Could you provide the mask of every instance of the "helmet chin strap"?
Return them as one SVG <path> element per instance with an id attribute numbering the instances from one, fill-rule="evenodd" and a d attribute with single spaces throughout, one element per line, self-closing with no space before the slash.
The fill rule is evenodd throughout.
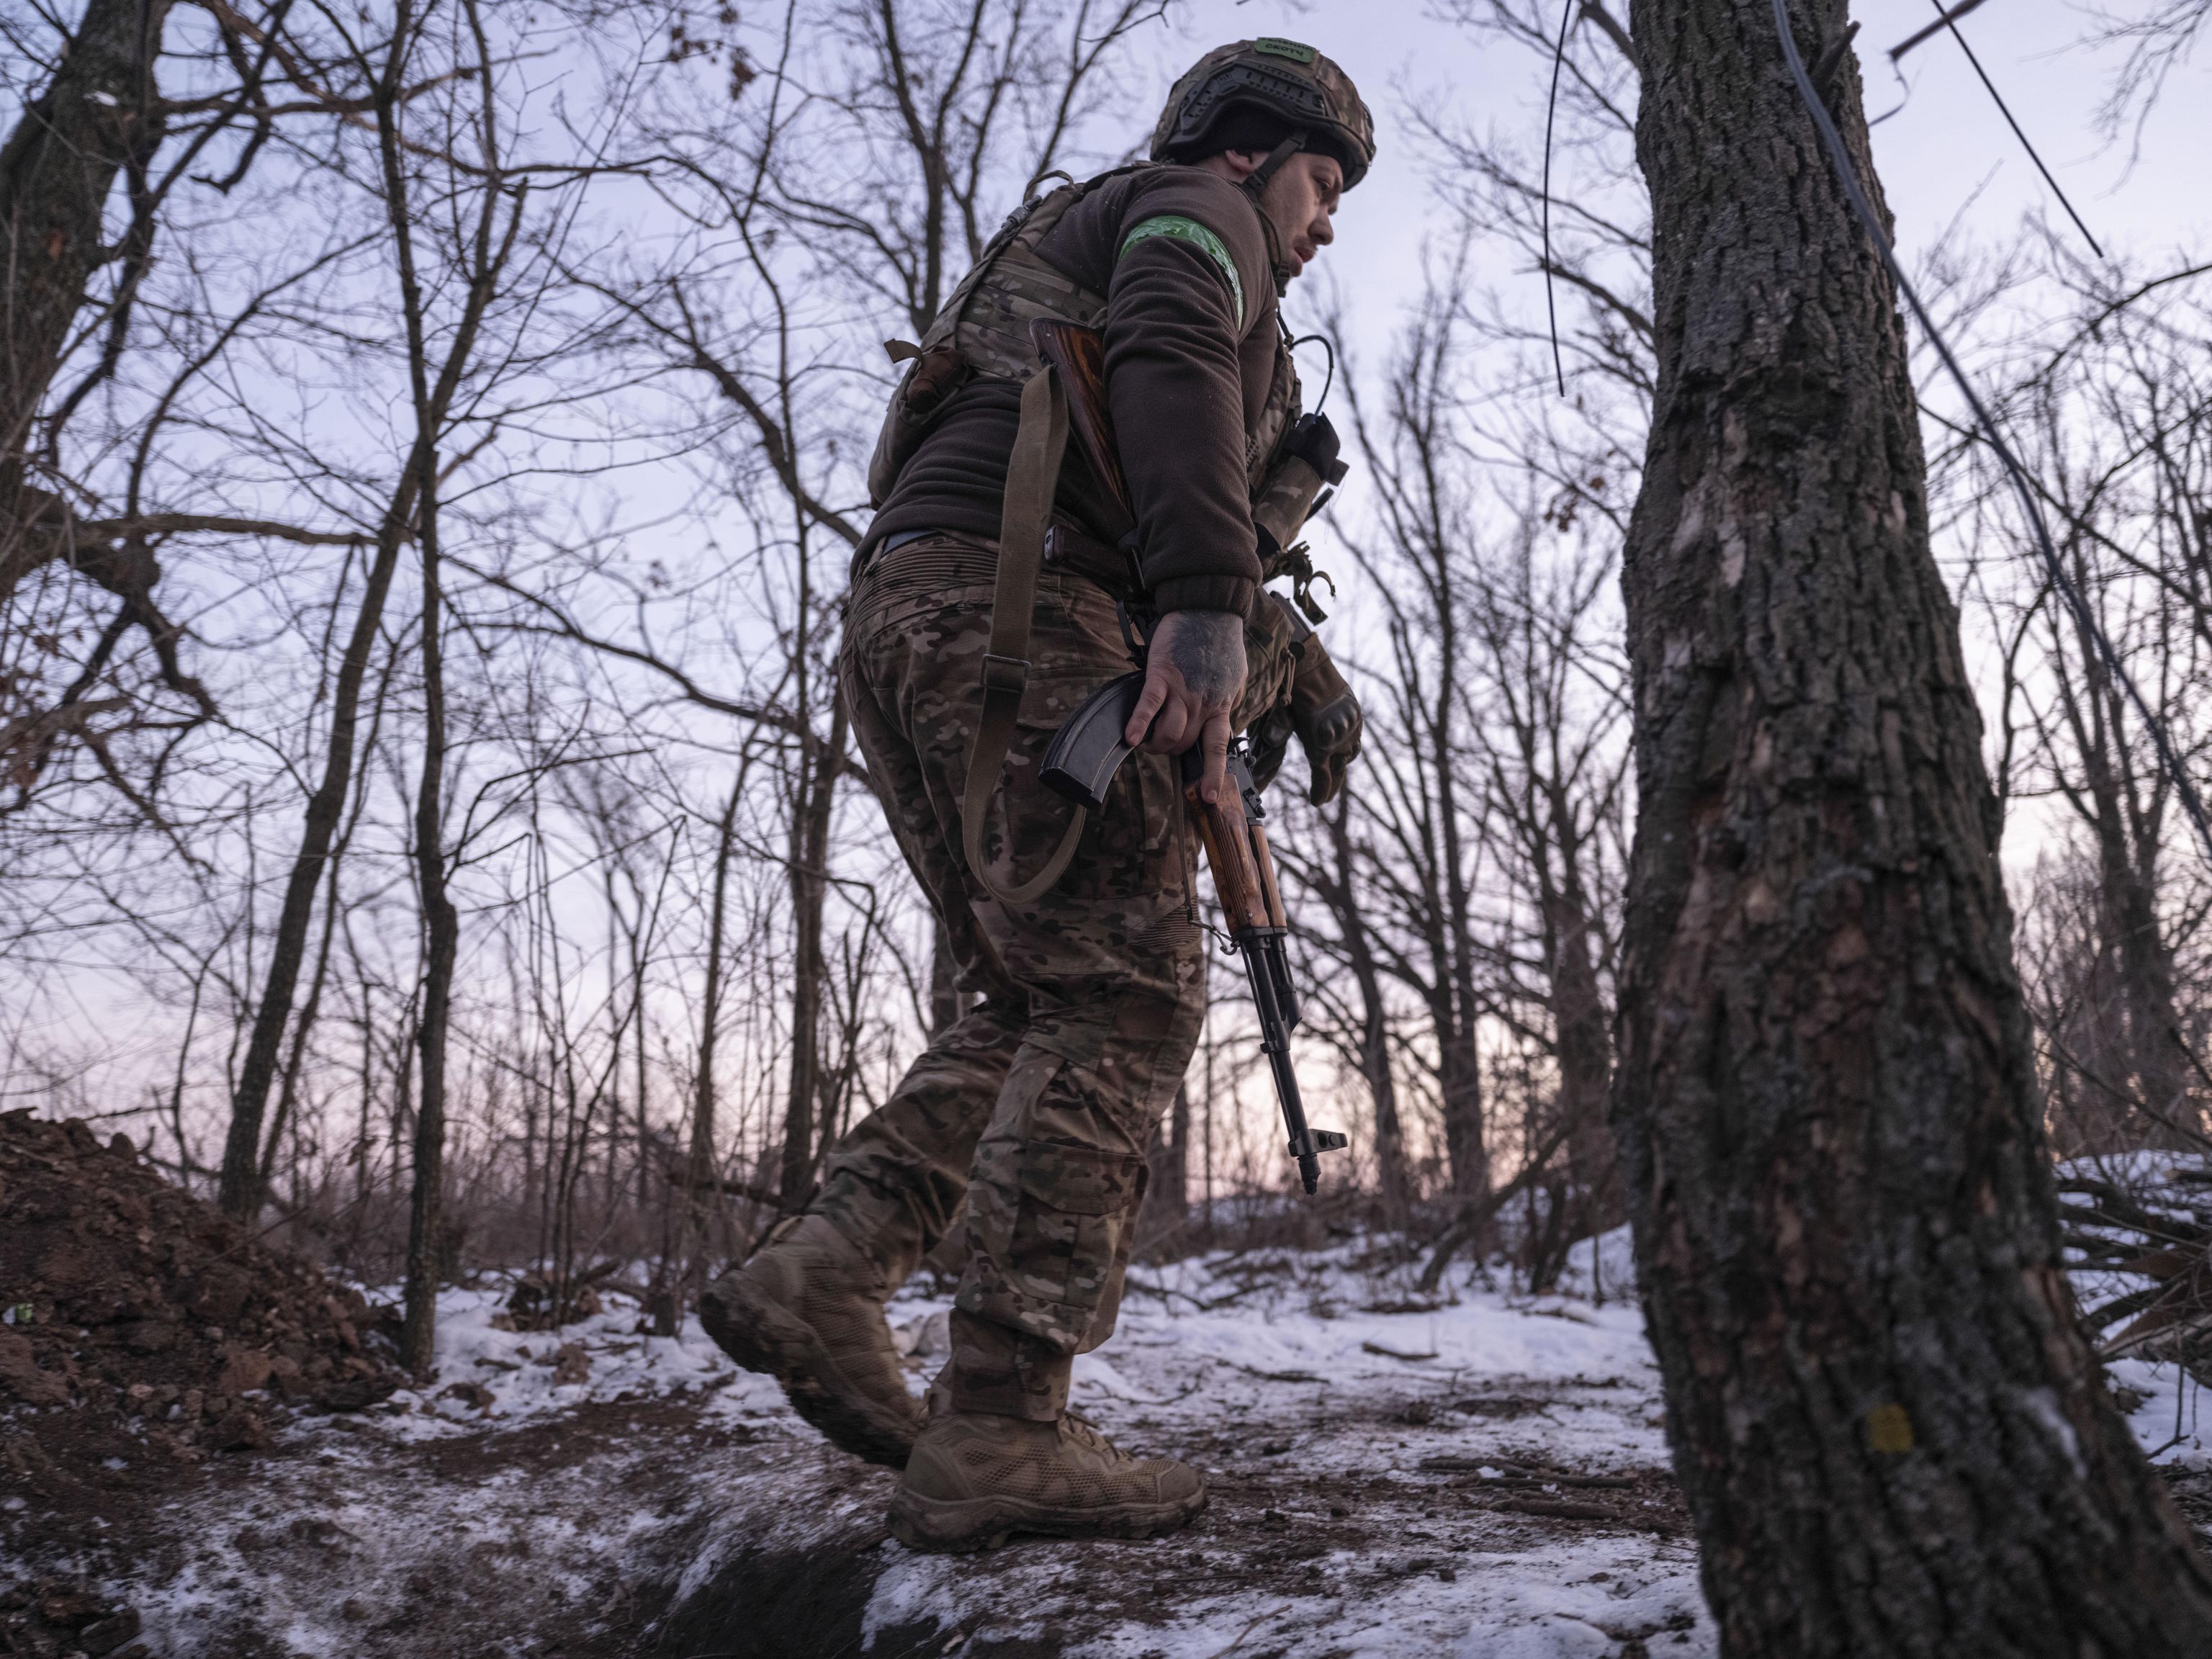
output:
<path id="1" fill-rule="evenodd" d="M 1285 295 L 1292 273 L 1283 255 L 1276 228 L 1266 212 L 1261 198 L 1270 180 L 1292 156 L 1305 149 L 1309 134 L 1297 130 L 1282 139 L 1259 165 L 1239 185 L 1259 210 L 1267 244 L 1271 270 L 1279 300 Z"/>

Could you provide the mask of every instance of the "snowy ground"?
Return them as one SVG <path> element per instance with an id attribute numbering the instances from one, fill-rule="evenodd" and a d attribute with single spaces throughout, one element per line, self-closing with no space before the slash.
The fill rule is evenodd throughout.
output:
<path id="1" fill-rule="evenodd" d="M 894 1477 L 837 1454 L 787 1410 L 774 1385 L 733 1370 L 694 1325 L 676 1340 L 636 1335 L 637 1310 L 622 1304 L 554 1338 L 495 1330 L 496 1291 L 453 1291 L 443 1302 L 437 1382 L 364 1419 L 300 1419 L 267 1454 L 216 1462 L 131 1496 L 131 1468 L 110 1470 L 115 1515 L 73 1565 L 120 1590 L 140 1611 L 154 1656 L 552 1655 L 812 1656 L 1300 1659 L 1707 1659 L 1717 1644 L 1698 1590 L 1693 1547 L 1666 1464 L 1659 1388 L 1616 1237 L 1605 1242 L 1602 1300 L 1591 1297 L 1587 1244 L 1568 1293 L 1531 1300 L 1478 1281 L 1429 1306 L 1350 1246 L 1326 1255 L 1216 1257 L 1136 1273 L 1115 1340 L 1078 1364 L 1077 1405 L 1128 1447 L 1187 1457 L 1208 1472 L 1212 1505 L 1189 1531 L 1146 1544 L 1021 1541 L 980 1558 L 921 1557 L 887 1539 L 880 1522 Z M 2135 1422 L 2146 1445 L 2202 1466 L 2194 1398 L 2176 1396 L 2172 1370 L 2125 1362 L 2118 1379 L 2144 1396 Z M 944 1302 L 905 1296 L 894 1304 L 917 1391 L 941 1359 Z"/>

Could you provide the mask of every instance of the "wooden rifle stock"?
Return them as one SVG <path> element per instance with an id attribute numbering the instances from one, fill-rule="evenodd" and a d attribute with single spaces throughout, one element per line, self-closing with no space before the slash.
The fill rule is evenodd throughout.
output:
<path id="1" fill-rule="evenodd" d="M 1103 331 L 1058 319 L 1039 318 L 1030 324 L 1031 342 L 1042 361 L 1057 371 L 1067 403 L 1070 426 L 1096 478 L 1133 523 L 1135 516 L 1126 478 L 1120 464 L 1105 383 Z"/>

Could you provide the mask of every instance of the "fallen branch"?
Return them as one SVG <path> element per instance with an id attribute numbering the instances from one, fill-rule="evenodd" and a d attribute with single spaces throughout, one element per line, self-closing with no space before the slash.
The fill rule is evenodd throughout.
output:
<path id="1" fill-rule="evenodd" d="M 1656 1524 L 1604 1505 L 1568 1500 L 1517 1495 L 1505 1498 L 1492 1506 L 1495 1510 L 1553 1518 L 1601 1522 L 1617 1524 Z"/>
<path id="2" fill-rule="evenodd" d="M 1362 1341 L 1362 1349 L 1365 1353 L 1409 1362 L 1432 1360 L 1439 1357 L 1436 1352 L 1412 1352 L 1399 1351 L 1373 1341 Z"/>
<path id="3" fill-rule="evenodd" d="M 1486 1470 L 1496 1470 L 1498 1474 L 1484 1476 L 1485 1483 L 1510 1488 L 1525 1485 L 1584 1488 L 1632 1489 L 1638 1484 L 1634 1476 L 1580 1475 L 1536 1468 L 1473 1456 L 1446 1455 L 1423 1459 L 1419 1467 L 1425 1472 L 1481 1474 Z"/>

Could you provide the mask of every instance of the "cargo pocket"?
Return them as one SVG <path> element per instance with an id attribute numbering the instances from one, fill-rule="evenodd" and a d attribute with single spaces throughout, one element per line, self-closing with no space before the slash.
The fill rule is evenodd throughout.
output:
<path id="1" fill-rule="evenodd" d="M 1063 1310 L 1051 1339 L 1071 1352 L 1086 1335 L 1118 1263 L 1125 1258 L 1124 1236 L 1133 1224 L 1146 1169 L 1144 1157 L 1057 1142 L 1030 1143 L 1023 1149 L 1020 1210 L 1010 1251 L 1016 1282 L 1026 1291 Z"/>

